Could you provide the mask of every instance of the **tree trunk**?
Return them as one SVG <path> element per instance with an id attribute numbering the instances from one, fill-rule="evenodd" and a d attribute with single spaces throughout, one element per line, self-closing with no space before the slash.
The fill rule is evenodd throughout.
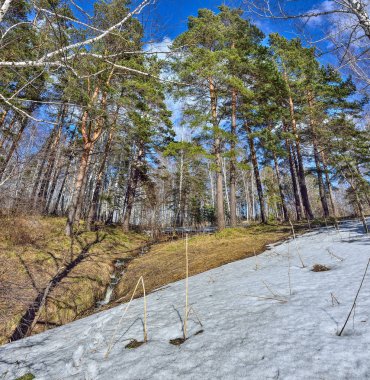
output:
<path id="1" fill-rule="evenodd" d="M 297 179 L 294 164 L 292 155 L 291 150 L 291 146 L 290 141 L 286 138 L 285 142 L 288 155 L 289 167 L 290 171 L 293 190 L 294 196 L 297 221 L 300 221 L 302 218 L 302 211 L 299 192 Z"/>
<path id="2" fill-rule="evenodd" d="M 81 131 L 83 142 L 83 152 L 81 158 L 74 190 L 68 212 L 66 227 L 66 236 L 72 236 L 74 224 L 79 222 L 80 213 L 82 208 L 83 194 L 83 190 L 86 183 L 86 175 L 92 151 L 95 143 L 101 134 L 102 132 L 103 124 L 100 119 L 97 120 L 97 124 L 93 132 L 91 129 L 93 121 L 89 120 L 89 108 L 95 103 L 99 93 L 99 87 L 96 86 L 88 107 L 83 112 L 81 120 Z M 107 96 L 106 91 L 102 98 L 102 103 L 104 110 Z"/>
<path id="3" fill-rule="evenodd" d="M 295 142 L 298 164 L 298 180 L 303 204 L 307 218 L 313 219 L 313 215 L 311 207 L 309 200 L 305 177 L 303 162 L 300 145 L 300 138 L 297 131 L 297 127 L 294 109 L 294 103 L 291 94 L 288 78 L 286 72 L 284 72 L 284 77 L 289 93 L 288 99 L 289 105 L 289 109 L 291 121 L 292 132 L 295 137 Z"/>
<path id="4" fill-rule="evenodd" d="M 237 133 L 236 128 L 236 108 L 237 96 L 234 88 L 232 91 L 232 97 L 231 106 L 232 110 L 231 125 L 231 135 L 230 148 L 231 152 L 230 165 L 230 226 L 235 228 L 237 224 L 236 205 L 236 151 L 235 153 Z"/>
<path id="5" fill-rule="evenodd" d="M 63 126 L 63 122 L 61 122 L 57 131 L 56 132 L 52 142 L 51 143 L 49 155 L 45 173 L 41 182 L 40 188 L 38 193 L 37 198 L 41 203 L 43 212 L 46 212 L 47 198 L 49 186 L 52 184 L 52 175 L 55 168 L 55 165 L 57 150 L 60 140 Z"/>
<path id="6" fill-rule="evenodd" d="M 334 218 L 338 218 L 336 217 L 338 216 L 333 194 L 331 182 L 329 176 L 329 172 L 327 166 L 325 155 L 323 151 L 322 150 L 321 155 L 323 165 L 323 169 L 325 174 L 326 185 L 328 190 L 330 203 L 331 205 L 332 211 Z"/>
<path id="7" fill-rule="evenodd" d="M 139 181 L 142 175 L 142 161 L 144 157 L 144 151 L 143 147 L 139 147 L 137 155 L 132 165 L 130 173 L 124 203 L 125 209 L 124 218 L 123 216 L 122 226 L 124 231 L 129 231 L 129 225 L 132 211 L 135 199 L 136 192 Z"/>
<path id="8" fill-rule="evenodd" d="M 78 223 L 78 212 L 81 208 L 81 203 L 83 199 L 82 191 L 88 167 L 90 160 L 90 155 L 92 150 L 93 144 L 90 142 L 85 142 L 83 148 L 83 153 L 80 162 L 71 202 L 68 213 L 68 218 L 66 226 L 66 235 L 71 236 L 73 232 L 73 227 L 76 222 Z"/>
<path id="9" fill-rule="evenodd" d="M 216 91 L 214 85 L 213 79 L 209 79 L 209 87 L 211 106 L 211 110 L 212 122 L 214 130 L 214 152 L 215 156 L 216 176 L 216 213 L 217 227 L 219 231 L 225 228 L 224 200 L 223 193 L 222 163 L 221 151 L 221 138 L 218 129 L 219 128 L 217 118 L 217 98 Z"/>
<path id="10" fill-rule="evenodd" d="M 11 146 L 6 156 L 6 157 L 0 166 L 0 181 L 1 181 L 8 165 L 14 153 L 18 146 L 18 144 L 27 125 L 27 120 L 25 117 L 21 122 L 20 127 L 14 140 L 13 141 Z"/>
<path id="11" fill-rule="evenodd" d="M 87 220 L 87 228 L 90 230 L 92 223 L 97 221 L 98 217 L 98 213 L 99 199 L 102 187 L 103 181 L 103 176 L 111 146 L 112 141 L 113 137 L 113 129 L 110 129 L 104 151 L 102 159 L 98 171 L 96 175 L 96 184 L 93 193 L 92 200 L 91 204 L 89 208 Z"/>
<path id="12" fill-rule="evenodd" d="M 280 175 L 278 161 L 275 152 L 273 153 L 274 159 L 274 163 L 276 176 L 277 178 L 280 195 L 281 200 L 281 204 L 283 211 L 284 220 L 285 222 L 289 221 L 289 217 L 285 199 L 285 197 L 282 184 L 281 181 Z"/>
<path id="13" fill-rule="evenodd" d="M 324 215 L 325 218 L 329 217 L 329 211 L 326 194 L 326 191 L 323 180 L 323 170 L 322 172 L 320 157 L 319 152 L 318 141 L 315 122 L 313 114 L 313 95 L 309 90 L 308 97 L 308 103 L 310 111 L 310 126 L 312 138 L 314 158 L 316 169 L 318 181 L 319 193 Z"/>
<path id="14" fill-rule="evenodd" d="M 251 156 L 252 165 L 253 167 L 256 184 L 257 191 L 259 200 L 260 210 L 261 219 L 262 223 L 267 223 L 267 220 L 265 212 L 265 203 L 263 191 L 262 184 L 259 171 L 257 158 L 256 151 L 253 138 L 251 135 L 251 129 L 247 122 L 245 122 L 244 125 L 245 129 L 247 133 L 247 137 L 249 145 Z"/>

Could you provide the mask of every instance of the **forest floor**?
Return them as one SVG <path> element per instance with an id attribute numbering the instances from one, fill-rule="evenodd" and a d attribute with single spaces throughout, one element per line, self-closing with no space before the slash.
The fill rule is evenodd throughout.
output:
<path id="1" fill-rule="evenodd" d="M 81 251 L 82 247 L 96 239 L 96 232 L 83 232 L 78 235 L 78 239 L 71 244 L 71 240 L 64 234 L 65 218 L 39 217 L 32 217 L 0 218 L 0 343 L 5 343 L 24 311 L 37 295 L 37 291 L 44 288 L 48 282 L 70 259 L 71 246 L 75 255 Z M 53 327 L 67 323 L 96 311 L 96 302 L 104 298 L 105 290 L 110 282 L 115 260 L 121 259 L 131 256 L 133 252 L 148 241 L 148 237 L 134 233 L 124 233 L 120 228 L 106 227 L 98 233 L 103 240 L 91 246 L 88 258 L 71 271 L 70 275 L 62 281 L 52 293 L 48 300 L 47 305 L 34 329 L 34 334 Z"/>
<path id="2" fill-rule="evenodd" d="M 50 280 L 70 259 L 71 246 L 75 257 L 88 243 L 93 243 L 89 251 L 89 256 L 80 264 L 53 290 L 32 331 L 35 334 L 111 307 L 128 300 L 140 276 L 145 279 L 147 293 L 185 277 L 184 237 L 174 236 L 163 236 L 158 241 L 154 241 L 144 234 L 124 233 L 120 227 L 101 227 L 98 234 L 104 240 L 94 243 L 97 233 L 83 231 L 83 224 L 77 238 L 73 242 L 64 234 L 65 218 L 32 216 L 24 217 L 0 218 L 0 259 L 2 263 L 0 270 L 0 344 L 6 343 L 26 309 L 34 300 L 39 290 L 45 288 Z M 189 236 L 189 275 L 194 275 L 225 264 L 261 253 L 267 245 L 286 238 L 293 234 L 290 225 L 268 224 L 270 225 L 253 224 L 239 228 L 229 228 L 219 233 Z M 117 274 L 119 268 L 118 284 L 113 287 L 111 302 L 98 308 L 98 303 L 104 300 L 112 281 L 112 276 Z M 303 223 L 294 225 L 297 232 L 306 230 L 308 225 Z M 136 299 L 143 294 L 140 287 L 135 295 Z M 114 267 L 117 260 L 123 263 L 122 267 Z"/>
<path id="3" fill-rule="evenodd" d="M 369 311 L 370 307 L 370 273 L 367 273 L 353 313 L 342 335 L 338 335 L 350 311 L 370 256 L 370 238 L 362 234 L 358 222 L 342 222 L 339 233 L 332 228 L 322 228 L 272 246 L 261 255 L 241 260 L 189 277 L 189 318 L 187 323 L 188 339 L 179 345 L 173 345 L 173 339 L 179 338 L 178 343 L 182 342 L 185 301 L 185 281 L 179 281 L 163 287 L 147 296 L 148 325 L 148 343 L 140 345 L 133 343 L 126 349 L 128 342 L 143 340 L 143 298 L 134 300 L 124 318 L 122 316 L 127 305 L 121 305 L 23 340 L 2 346 L 0 350 L 0 378 L 6 380 L 32 373 L 38 379 L 170 379 L 180 377 L 186 379 L 244 378 L 253 379 L 364 379 L 370 377 L 370 365 L 368 359 L 368 347 L 370 343 Z M 200 237 L 189 239 L 189 252 L 193 246 Z M 226 246 L 222 249 L 226 252 L 231 248 Z M 315 272 L 313 268 L 327 270 Z M 112 350 L 106 355 L 109 345 Z M 183 256 L 177 258 L 183 263 Z"/>
<path id="4" fill-rule="evenodd" d="M 91 246 L 88 257 L 65 278 L 52 293 L 33 330 L 33 334 L 61 325 L 114 306 L 129 299 L 140 275 L 144 278 L 147 293 L 185 277 L 185 237 L 164 237 L 150 247 L 145 247 L 152 242 L 147 235 L 133 233 L 124 233 L 120 227 L 103 227 L 98 233 L 104 240 Z M 48 282 L 68 260 L 72 245 L 75 256 L 87 244 L 96 238 L 96 232 L 81 231 L 71 246 L 71 240 L 64 234 L 65 218 L 39 217 L 30 217 L 4 218 L 0 219 L 0 258 L 2 265 L 0 272 L 0 344 L 5 343 L 28 306 L 33 302 L 38 290 L 45 288 Z M 231 228 L 212 234 L 189 236 L 189 276 L 195 275 L 231 262 L 259 254 L 270 244 L 288 238 L 292 233 L 290 225 L 269 224 L 269 225 L 253 224 L 245 227 Z M 118 260 L 125 263 L 118 284 L 113 288 L 112 301 L 98 309 L 97 303 L 105 299 L 105 293 L 112 280 L 112 275 L 116 269 L 114 263 Z M 296 233 L 307 230 L 307 224 L 295 224 Z M 139 287 L 134 298 L 140 297 L 143 292 Z"/>

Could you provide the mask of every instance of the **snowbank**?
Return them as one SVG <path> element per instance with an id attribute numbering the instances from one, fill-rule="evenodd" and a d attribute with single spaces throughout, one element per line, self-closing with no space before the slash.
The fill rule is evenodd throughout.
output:
<path id="1" fill-rule="evenodd" d="M 332 229 L 321 229 L 276 246 L 259 256 L 232 263 L 189 278 L 189 301 L 194 311 L 190 314 L 189 339 L 179 346 L 171 345 L 168 340 L 182 336 L 181 319 L 184 313 L 184 281 L 177 282 L 148 295 L 148 328 L 149 342 L 135 349 L 124 348 L 131 339 L 143 340 L 143 299 L 134 300 L 122 324 L 109 357 L 104 358 L 109 341 L 118 323 L 125 305 L 92 316 L 0 348 L 0 379 L 13 379 L 30 372 L 38 379 L 216 379 L 370 379 L 369 349 L 370 345 L 370 274 L 368 272 L 354 312 L 341 338 L 336 333 L 342 326 L 350 309 L 370 255 L 370 239 L 360 233 L 360 225 L 352 222 L 342 223 L 340 236 Z M 328 266 L 330 271 L 318 272 L 310 271 L 314 263 Z M 297 246 L 306 268 L 302 268 L 297 252 Z M 183 252 L 178 252 L 179 260 L 183 260 Z"/>

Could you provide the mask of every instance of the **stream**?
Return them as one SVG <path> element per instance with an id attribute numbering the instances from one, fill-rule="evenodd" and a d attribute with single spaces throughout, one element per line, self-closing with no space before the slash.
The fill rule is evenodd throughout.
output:
<path id="1" fill-rule="evenodd" d="M 138 248 L 133 251 L 133 255 L 125 258 L 117 259 L 113 262 L 114 269 L 112 274 L 110 276 L 111 280 L 105 292 L 104 298 L 96 302 L 96 307 L 99 308 L 106 305 L 113 300 L 114 292 L 116 286 L 121 280 L 125 273 L 125 269 L 130 262 L 135 258 L 143 255 L 149 252 L 152 245 L 159 241 L 152 241 Z"/>
<path id="2" fill-rule="evenodd" d="M 105 292 L 104 298 L 96 302 L 96 307 L 100 308 L 113 301 L 115 288 L 125 274 L 125 270 L 128 265 L 133 259 L 148 253 L 153 245 L 173 240 L 176 235 L 176 239 L 184 237 L 184 234 L 194 235 L 214 233 L 217 229 L 211 225 L 207 227 L 197 228 L 180 227 L 178 228 L 168 228 L 162 230 L 162 239 L 158 238 L 150 241 L 144 245 L 132 251 L 132 255 L 124 258 L 114 260 L 113 263 L 114 268 L 113 272 L 110 276 L 111 280 Z"/>

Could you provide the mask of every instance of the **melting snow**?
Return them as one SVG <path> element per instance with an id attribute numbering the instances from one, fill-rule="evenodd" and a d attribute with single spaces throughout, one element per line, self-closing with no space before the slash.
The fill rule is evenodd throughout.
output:
<path id="1" fill-rule="evenodd" d="M 169 340 L 182 336 L 182 320 L 185 300 L 184 281 L 177 282 L 148 295 L 148 342 L 135 349 L 124 348 L 131 339 L 143 340 L 143 299 L 134 300 L 120 327 L 109 357 L 104 357 L 109 342 L 125 307 L 122 305 L 32 337 L 0 347 L 0 379 L 13 379 L 30 372 L 38 379 L 52 380 L 61 379 L 217 379 L 370 379 L 370 272 L 366 277 L 354 311 L 342 337 L 337 336 L 337 332 L 342 326 L 351 307 L 370 254 L 370 239 L 360 233 L 360 225 L 353 222 L 342 223 L 340 236 L 334 229 L 321 229 L 272 247 L 260 256 L 241 260 L 189 278 L 189 301 L 192 308 L 189 318 L 189 339 L 179 346 L 170 345 Z M 318 272 L 310 271 L 314 263 L 328 266 L 330 271 Z M 306 267 L 302 269 L 297 248 Z M 178 252 L 179 260 L 183 260 L 183 252 Z"/>

